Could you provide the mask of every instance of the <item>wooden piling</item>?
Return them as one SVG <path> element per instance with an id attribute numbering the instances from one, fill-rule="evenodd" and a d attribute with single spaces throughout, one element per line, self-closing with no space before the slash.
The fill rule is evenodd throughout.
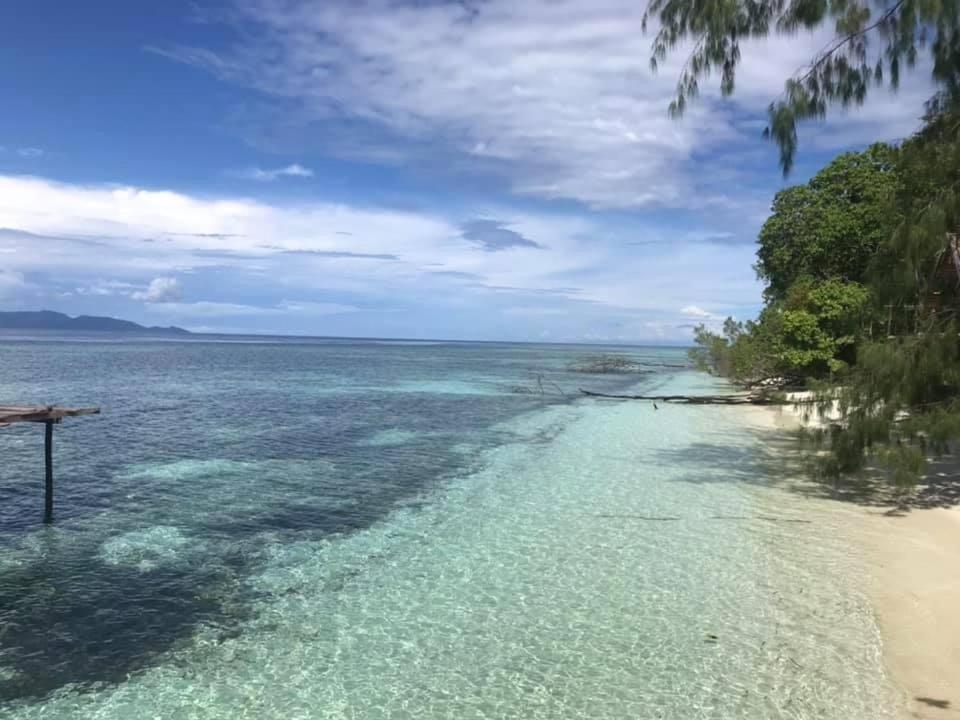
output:
<path id="1" fill-rule="evenodd" d="M 52 454 L 53 432 L 54 421 L 48 420 L 45 423 L 45 499 L 44 522 L 50 524 L 53 519 L 53 458 Z"/>

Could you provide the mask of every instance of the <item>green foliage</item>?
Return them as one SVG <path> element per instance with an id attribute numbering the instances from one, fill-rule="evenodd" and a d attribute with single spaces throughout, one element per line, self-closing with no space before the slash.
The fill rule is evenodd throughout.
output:
<path id="1" fill-rule="evenodd" d="M 831 475 L 856 471 L 871 461 L 886 469 L 889 480 L 903 490 L 922 474 L 927 456 L 949 451 L 951 442 L 960 438 L 960 326 L 957 315 L 960 295 L 956 274 L 937 277 L 937 263 L 947 248 L 947 234 L 960 228 L 960 116 L 949 110 L 929 118 L 925 128 L 901 146 L 895 169 L 896 179 L 895 204 L 900 221 L 892 227 L 888 240 L 871 262 L 866 278 L 878 304 L 887 309 L 892 337 L 861 338 L 854 363 L 837 387 L 824 390 L 820 399 L 825 403 L 835 400 L 840 418 L 822 442 L 829 451 L 823 467 Z"/>
<path id="2" fill-rule="evenodd" d="M 759 320 L 766 340 L 765 344 L 775 361 L 776 367 L 784 374 L 812 377 L 821 377 L 843 370 L 853 358 L 856 340 L 870 297 L 869 291 L 861 284 L 847 283 L 835 279 L 819 283 L 804 280 L 791 287 L 785 300 L 766 309 Z"/>
<path id="3" fill-rule="evenodd" d="M 899 308 L 915 305 L 918 299 L 937 291 L 952 291 L 933 276 L 936 265 L 946 246 L 946 233 L 960 231 L 960 130 L 960 116 L 955 111 L 929 117 L 926 128 L 901 146 L 896 171 L 897 178 L 895 200 L 899 222 L 870 268 L 871 284 L 877 288 L 878 301 Z M 899 324 L 893 331 L 902 332 L 916 329 L 913 314 L 900 311 L 893 313 Z"/>
<path id="4" fill-rule="evenodd" d="M 759 234 L 757 273 L 767 284 L 765 294 L 769 301 L 782 299 L 790 287 L 801 279 L 822 280 L 833 278 L 856 282 L 864 280 L 869 261 L 888 238 L 899 217 L 893 203 L 897 180 L 893 168 L 898 152 L 888 145 L 878 144 L 861 153 L 847 153 L 836 158 L 805 185 L 792 187 L 777 193 L 770 216 Z"/>
<path id="5" fill-rule="evenodd" d="M 770 105 L 767 135 L 779 144 L 784 172 L 789 172 L 796 150 L 798 121 L 824 115 L 831 105 L 861 104 L 874 83 L 898 87 L 903 69 L 913 66 L 921 50 L 931 53 L 938 92 L 928 103 L 924 129 L 897 148 L 877 144 L 864 153 L 841 155 L 805 185 L 779 192 L 759 239 L 757 271 L 766 284 L 766 306 L 756 322 L 728 322 L 721 335 L 700 327 L 692 357 L 705 368 L 747 383 L 770 376 L 794 376 L 820 384 L 817 401 L 837 418 L 818 437 L 822 470 L 833 475 L 855 472 L 867 465 L 883 467 L 894 486 L 906 489 L 922 474 L 927 456 L 949 451 L 960 437 L 960 283 L 954 270 L 942 266 L 950 237 L 960 231 L 960 0 L 651 0 L 646 14 L 660 23 L 651 51 L 654 68 L 679 44 L 691 39 L 695 47 L 682 71 L 671 113 L 680 114 L 698 93 L 700 80 L 718 71 L 723 95 L 733 93 L 742 39 L 833 23 L 837 38 L 786 83 L 784 94 Z"/>
<path id="6" fill-rule="evenodd" d="M 748 385 L 760 382 L 777 374 L 773 362 L 773 358 L 765 345 L 766 340 L 757 331 L 757 324 L 752 322 L 742 323 L 728 317 L 724 323 L 722 333 L 716 333 L 709 330 L 701 323 L 695 330 L 695 346 L 687 353 L 697 368 L 712 374 L 730 378 Z"/>
<path id="7" fill-rule="evenodd" d="M 749 385 L 779 377 L 788 383 L 805 378 L 823 377 L 845 369 L 855 354 L 855 345 L 864 312 L 870 299 L 869 291 L 862 285 L 831 280 L 822 283 L 802 282 L 792 287 L 786 299 L 766 308 L 757 322 L 738 323 L 730 317 L 725 321 L 722 333 L 711 332 L 702 324 L 695 329 L 695 346 L 688 354 L 699 369 Z"/>
<path id="8" fill-rule="evenodd" d="M 780 192 L 774 201 L 772 213 L 760 233 L 756 270 L 767 285 L 765 292 L 767 305 L 757 322 L 739 326 L 739 333 L 718 336 L 702 331 L 698 338 L 698 352 L 703 352 L 702 362 L 716 372 L 747 383 L 778 376 L 787 381 L 826 377 L 844 370 L 855 360 L 857 341 L 864 327 L 869 327 L 876 311 L 871 302 L 872 292 L 865 284 L 870 263 L 901 218 L 893 202 L 897 189 L 898 177 L 894 170 L 899 151 L 880 143 L 863 152 L 840 155 L 806 184 Z"/>
<path id="9" fill-rule="evenodd" d="M 860 349 L 855 367 L 840 386 L 824 392 L 823 397 L 836 402 L 841 417 L 825 441 L 831 451 L 824 464 L 824 470 L 833 475 L 857 471 L 871 458 L 887 468 L 893 481 L 902 487 L 922 472 L 925 455 L 948 452 L 950 441 L 960 436 L 960 329 L 952 322 L 943 327 L 944 333 L 911 335 L 891 340 L 865 342 Z"/>
<path id="10" fill-rule="evenodd" d="M 688 355 L 696 368 L 711 374 L 730 377 L 734 375 L 734 358 L 731 350 L 737 343 L 743 332 L 743 325 L 737 322 L 732 318 L 727 318 L 724 324 L 722 334 L 715 333 L 707 329 L 705 325 L 701 323 L 694 330 L 694 338 L 695 346 L 688 351 Z"/>
<path id="11" fill-rule="evenodd" d="M 946 98 L 960 97 L 960 0 L 708 0 L 650 0 L 644 16 L 644 28 L 651 17 L 659 24 L 651 49 L 651 66 L 655 71 L 677 45 L 692 39 L 694 47 L 680 74 L 676 94 L 668 110 L 674 116 L 682 114 L 690 101 L 698 96 L 701 79 L 718 72 L 723 96 L 734 93 L 737 67 L 741 61 L 740 42 L 743 38 L 767 36 L 773 33 L 789 35 L 800 29 L 813 29 L 833 20 L 835 38 L 803 68 L 785 82 L 784 93 L 770 104 L 765 136 L 775 141 L 780 149 L 780 162 L 785 174 L 791 169 L 797 147 L 797 122 L 826 115 L 828 106 L 862 104 L 872 86 L 886 85 L 895 89 L 900 85 L 902 68 L 913 68 L 921 50 L 926 49 L 933 58 L 933 76 Z"/>

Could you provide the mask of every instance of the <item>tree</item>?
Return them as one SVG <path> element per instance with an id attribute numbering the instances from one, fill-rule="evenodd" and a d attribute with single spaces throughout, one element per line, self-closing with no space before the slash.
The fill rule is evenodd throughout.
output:
<path id="1" fill-rule="evenodd" d="M 927 49 L 933 58 L 933 77 L 942 91 L 931 103 L 940 107 L 953 104 L 960 95 L 960 0 L 650 0 L 644 16 L 644 28 L 651 17 L 659 24 L 651 49 L 651 66 L 655 69 L 678 44 L 692 40 L 694 46 L 680 74 L 675 97 L 669 108 L 672 115 L 682 115 L 689 102 L 698 95 L 701 80 L 716 71 L 720 76 L 720 88 L 724 97 L 734 93 L 741 39 L 776 34 L 790 35 L 801 29 L 813 29 L 833 20 L 836 38 L 792 77 L 786 79 L 783 94 L 769 105 L 765 136 L 775 141 L 780 149 L 780 163 L 785 175 L 791 170 L 797 147 L 797 122 L 810 118 L 823 117 L 830 105 L 862 104 L 872 85 L 886 85 L 896 90 L 901 81 L 901 69 L 914 67 L 920 50 Z"/>
<path id="2" fill-rule="evenodd" d="M 881 252 L 873 259 L 867 280 L 879 302 L 890 306 L 893 337 L 861 341 L 854 365 L 838 386 L 823 390 L 821 403 L 836 403 L 840 420 L 818 440 L 831 451 L 824 457 L 823 468 L 834 475 L 856 471 L 871 457 L 886 467 L 892 480 L 901 487 L 910 484 L 922 473 L 927 455 L 947 451 L 960 434 L 960 327 L 956 313 L 960 300 L 956 280 L 950 281 L 943 309 L 924 305 L 931 292 L 938 289 L 934 269 L 947 244 L 948 234 L 960 228 L 960 116 L 950 111 L 930 116 L 925 127 L 901 147 L 895 172 L 897 177 L 895 202 L 901 218 Z"/>
<path id="3" fill-rule="evenodd" d="M 765 295 L 766 305 L 757 322 L 744 324 L 736 338 L 727 334 L 726 344 L 711 354 L 725 359 L 722 373 L 741 381 L 776 376 L 789 380 L 822 379 L 845 369 L 855 362 L 859 336 L 876 311 L 871 305 L 873 294 L 865 284 L 871 262 L 900 220 L 894 201 L 898 180 L 896 172 L 897 149 L 880 143 L 862 152 L 840 155 L 804 185 L 781 191 L 775 198 L 771 214 L 760 232 L 756 271 L 766 283 Z"/>
<path id="4" fill-rule="evenodd" d="M 820 282 L 805 280 L 792 286 L 785 299 L 766 306 L 757 321 L 739 322 L 727 317 L 721 333 L 712 332 L 701 324 L 695 330 L 695 347 L 688 353 L 697 368 L 749 386 L 775 381 L 779 384 L 797 384 L 813 378 L 822 378 L 846 369 L 855 359 L 858 340 L 870 297 L 869 289 L 859 284 L 832 280 Z"/>
<path id="5" fill-rule="evenodd" d="M 697 369 L 719 376 L 730 377 L 734 375 L 733 359 L 731 353 L 731 349 L 743 332 L 743 326 L 732 318 L 728 317 L 724 323 L 722 334 L 712 332 L 702 323 L 694 327 L 694 338 L 695 346 L 687 353 Z"/>
<path id="6" fill-rule="evenodd" d="M 861 284 L 833 279 L 818 283 L 806 279 L 793 285 L 783 301 L 765 309 L 758 324 L 758 335 L 763 335 L 763 343 L 781 374 L 812 378 L 820 378 L 843 370 L 856 359 L 856 346 L 870 298 L 870 291 Z"/>
<path id="7" fill-rule="evenodd" d="M 929 51 L 938 91 L 928 102 L 924 128 L 893 153 L 891 168 L 871 177 L 870 164 L 840 162 L 824 175 L 819 193 L 815 183 L 779 194 L 762 239 L 758 271 L 768 284 L 767 305 L 757 322 L 725 351 L 730 358 L 746 337 L 780 368 L 790 364 L 814 377 L 827 371 L 831 380 L 817 397 L 823 406 L 832 406 L 840 415 L 819 438 L 823 468 L 832 474 L 849 473 L 875 460 L 898 485 L 910 484 L 922 473 L 927 454 L 947 451 L 960 437 L 960 289 L 952 277 L 946 283 L 936 270 L 950 238 L 960 227 L 960 0 L 651 0 L 646 15 L 660 21 L 650 58 L 655 68 L 679 42 L 693 41 L 693 50 L 682 71 L 671 113 L 680 115 L 706 75 L 718 70 L 724 95 L 733 93 L 741 38 L 813 28 L 833 19 L 837 37 L 786 83 L 783 95 L 770 104 L 766 135 L 780 145 L 782 170 L 788 174 L 796 151 L 798 121 L 824 115 L 830 105 L 861 104 L 873 85 L 899 86 L 901 69 L 914 65 L 921 50 Z M 826 188 L 867 188 L 872 192 L 838 214 Z M 870 308 L 889 307 L 889 333 L 878 335 L 863 331 Z M 884 215 L 881 198 L 892 198 L 890 215 Z"/>
<path id="8" fill-rule="evenodd" d="M 899 219 L 894 203 L 897 179 L 893 170 L 897 155 L 896 149 L 886 144 L 877 144 L 863 152 L 841 154 L 805 185 L 788 188 L 776 194 L 771 213 L 760 232 L 756 272 L 766 283 L 765 297 L 772 301 L 783 299 L 791 285 L 802 279 L 821 281 L 837 279 L 860 283 L 864 281 L 870 261 L 886 241 Z"/>
<path id="9" fill-rule="evenodd" d="M 903 307 L 918 306 L 930 292 L 943 288 L 934 287 L 934 269 L 941 254 L 946 250 L 946 234 L 960 231 L 960 113 L 946 112 L 928 116 L 925 127 L 901 147 L 897 164 L 894 202 L 899 222 L 873 263 L 871 269 L 871 284 L 877 289 L 878 299 L 885 305 Z M 906 313 L 900 312 L 897 317 L 904 317 Z"/>
<path id="10" fill-rule="evenodd" d="M 747 385 L 752 385 L 768 379 L 777 374 L 773 359 L 764 344 L 766 339 L 761 337 L 757 324 L 751 321 L 745 323 L 728 316 L 724 322 L 721 333 L 712 332 L 703 324 L 698 325 L 694 331 L 695 346 L 687 353 L 696 367 L 711 374 L 729 378 Z"/>

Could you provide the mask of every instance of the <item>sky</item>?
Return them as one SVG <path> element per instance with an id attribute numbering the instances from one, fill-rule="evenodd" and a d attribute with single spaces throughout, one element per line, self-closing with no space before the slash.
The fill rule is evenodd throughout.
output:
<path id="1" fill-rule="evenodd" d="M 804 181 L 837 153 L 910 135 L 932 90 L 922 66 L 898 94 L 877 89 L 863 106 L 803 127 L 797 167 L 786 182 L 780 175 L 775 147 L 761 139 L 766 106 L 782 92 L 783 82 L 830 38 L 823 32 L 746 42 L 734 97 L 720 98 L 717 78 L 704 82 L 701 97 L 679 121 L 666 114 L 687 49 L 680 46 L 655 74 L 649 68 L 650 33 L 641 31 L 642 0 L 317 0 L 268 0 L 135 3 L 104 0 L 81 3 L 10 0 L 0 10 L 0 231 L 0 310 L 52 309 L 72 314 L 97 314 L 209 332 L 567 342 L 687 343 L 696 323 L 719 324 L 726 315 L 746 320 L 759 311 L 762 288 L 753 271 L 756 237 L 778 189 Z"/>

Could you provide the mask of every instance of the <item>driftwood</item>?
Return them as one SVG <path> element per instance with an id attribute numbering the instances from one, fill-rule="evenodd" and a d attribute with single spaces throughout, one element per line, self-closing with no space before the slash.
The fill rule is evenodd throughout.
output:
<path id="1" fill-rule="evenodd" d="M 690 404 L 748 405 L 781 405 L 792 404 L 791 401 L 760 395 L 633 395 L 611 394 L 602 393 L 585 390 L 581 388 L 580 392 L 584 395 L 592 397 L 623 400 L 643 400 L 657 402 L 664 402 Z"/>
<path id="2" fill-rule="evenodd" d="M 530 371 L 533 377 L 537 387 L 535 388 L 521 385 L 512 387 L 510 392 L 517 394 L 542 395 L 548 395 L 547 391 L 542 373 Z M 566 395 L 562 387 L 556 382 L 551 380 L 547 380 L 546 385 L 550 386 L 556 389 L 560 395 Z"/>

